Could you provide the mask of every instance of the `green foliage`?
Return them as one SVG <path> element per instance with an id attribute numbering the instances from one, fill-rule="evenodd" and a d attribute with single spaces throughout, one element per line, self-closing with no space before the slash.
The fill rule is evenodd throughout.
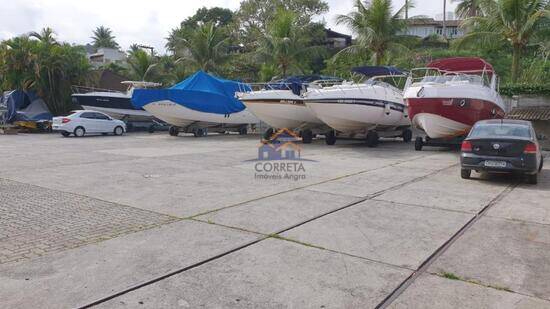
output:
<path id="1" fill-rule="evenodd" d="M 0 43 L 0 89 L 7 90 L 15 89 L 24 90 L 34 90 L 44 99 L 51 112 L 55 114 L 65 113 L 71 109 L 71 85 L 80 83 L 84 81 L 90 69 L 84 50 L 66 43 L 58 43 L 53 36 L 51 29 L 46 28 L 41 33 L 39 38 L 34 33 L 32 38 L 28 36 L 15 37 Z"/>
<path id="2" fill-rule="evenodd" d="M 93 35 L 91 38 L 93 41 L 93 46 L 97 48 L 111 48 L 118 49 L 119 47 L 118 43 L 115 40 L 115 36 L 112 35 L 112 31 L 108 28 L 103 26 L 99 26 L 93 31 Z"/>
<path id="3" fill-rule="evenodd" d="M 398 43 L 399 39 L 397 32 L 405 27 L 404 21 L 400 18 L 405 9 L 404 5 L 396 14 L 392 13 L 392 5 L 391 0 L 374 0 L 364 3 L 360 0 L 355 0 L 355 11 L 351 12 L 347 15 L 339 15 L 337 18 L 337 24 L 343 24 L 349 27 L 357 36 L 355 44 L 342 50 L 342 51 L 335 56 L 337 57 L 344 53 L 357 55 L 369 51 L 372 53 L 372 61 L 374 65 L 380 65 L 386 62 L 387 53 L 399 53 L 408 52 L 405 45 Z"/>
<path id="4" fill-rule="evenodd" d="M 209 8 L 203 7 L 198 9 L 194 15 L 188 18 L 181 23 L 181 28 L 195 28 L 205 23 L 211 22 L 215 24 L 219 27 L 225 26 L 229 24 L 233 21 L 233 12 L 230 10 L 225 8 L 217 7 Z"/>
<path id="5" fill-rule="evenodd" d="M 334 57 L 325 61 L 326 66 L 322 73 L 326 75 L 336 76 L 345 79 L 351 79 L 352 75 L 350 70 L 354 67 L 366 65 L 369 61 L 370 55 L 367 51 L 367 53 L 355 55 L 347 54 L 343 54 L 338 57 Z"/>
<path id="6" fill-rule="evenodd" d="M 465 25 L 470 31 L 456 41 L 455 47 L 459 49 L 468 46 L 491 46 L 495 47 L 502 46 L 508 46 L 512 48 L 511 78 L 514 83 L 520 78 L 521 59 L 526 48 L 536 35 L 541 30 L 548 26 L 548 18 L 550 18 L 550 13 L 547 0 L 492 0 L 490 1 L 481 1 L 479 5 L 484 15 L 471 17 L 465 21 Z"/>
<path id="7" fill-rule="evenodd" d="M 279 9 L 275 17 L 268 25 L 268 31 L 262 41 L 262 44 L 258 50 L 259 58 L 265 63 L 277 65 L 279 75 L 284 77 L 289 73 L 301 73 L 305 71 L 305 66 L 313 56 L 319 55 L 323 53 L 324 49 L 317 46 L 312 46 L 312 40 L 298 24 L 297 15 L 290 11 Z"/>
<path id="8" fill-rule="evenodd" d="M 499 90 L 500 94 L 505 96 L 522 95 L 541 95 L 550 97 L 550 84 L 532 84 L 513 84 L 501 85 Z"/>

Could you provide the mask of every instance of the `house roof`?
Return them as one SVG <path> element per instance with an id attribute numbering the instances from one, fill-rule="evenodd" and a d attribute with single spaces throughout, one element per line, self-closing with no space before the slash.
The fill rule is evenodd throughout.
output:
<path id="1" fill-rule="evenodd" d="M 410 26 L 426 26 L 430 25 L 442 27 L 443 25 L 443 21 L 441 20 L 436 20 L 432 18 L 411 18 L 406 20 L 407 25 Z M 462 21 L 463 20 L 446 20 L 445 23 L 446 27 L 459 27 Z"/>
<path id="2" fill-rule="evenodd" d="M 334 31 L 329 28 L 327 30 L 325 27 L 325 31 L 327 38 L 343 38 L 351 40 L 352 36 L 350 35 L 344 34 Z"/>
<path id="3" fill-rule="evenodd" d="M 546 121 L 550 120 L 550 106 L 540 106 L 536 107 L 526 107 L 514 108 L 509 114 L 508 112 L 507 118 L 513 119 L 530 120 L 530 121 L 535 120 L 541 120 Z"/>

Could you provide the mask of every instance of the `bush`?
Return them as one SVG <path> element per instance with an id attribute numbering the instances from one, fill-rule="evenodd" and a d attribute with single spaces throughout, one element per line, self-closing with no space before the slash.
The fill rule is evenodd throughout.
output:
<path id="1" fill-rule="evenodd" d="M 500 94 L 505 96 L 522 95 L 535 95 L 550 96 L 550 85 L 546 84 L 545 85 L 521 84 L 510 84 L 506 85 L 502 85 L 500 88 Z"/>

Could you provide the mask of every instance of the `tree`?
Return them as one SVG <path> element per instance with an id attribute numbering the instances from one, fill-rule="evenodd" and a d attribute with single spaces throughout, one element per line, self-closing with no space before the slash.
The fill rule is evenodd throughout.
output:
<path id="1" fill-rule="evenodd" d="M 158 63 L 156 57 L 149 55 L 142 49 L 138 49 L 131 52 L 129 56 L 127 61 L 130 71 L 131 76 L 133 79 L 142 80 L 140 81 L 152 80 L 155 69 Z"/>
<path id="2" fill-rule="evenodd" d="M 207 23 L 213 23 L 216 27 L 218 32 L 221 31 L 226 32 L 225 28 L 233 22 L 233 12 L 228 9 L 217 7 L 210 8 L 202 7 L 194 15 L 181 22 L 180 26 L 171 30 L 167 38 L 166 48 L 173 53 L 180 47 L 182 39 L 187 39 L 188 41 L 196 29 Z"/>
<path id="3" fill-rule="evenodd" d="M 304 34 L 304 30 L 298 24 L 297 16 L 291 11 L 279 9 L 275 17 L 268 25 L 267 32 L 262 45 L 258 51 L 260 55 L 263 59 L 276 65 L 283 77 L 291 70 L 298 71 L 303 71 L 305 59 L 314 55 L 321 53 L 321 48 L 318 46 L 310 46 L 311 38 Z"/>
<path id="4" fill-rule="evenodd" d="M 119 44 L 115 41 L 115 36 L 112 35 L 112 31 L 108 28 L 103 26 L 98 26 L 93 32 L 93 36 L 91 37 L 93 41 L 93 46 L 97 48 L 102 48 L 100 47 L 117 49 L 119 48 Z"/>
<path id="5" fill-rule="evenodd" d="M 51 36 L 45 35 L 47 33 L 53 33 L 53 31 L 43 31 L 39 40 L 32 39 L 28 36 L 15 37 L 0 43 L 0 89 L 32 90 L 37 92 L 45 101 L 49 109 L 55 114 L 62 114 L 72 109 L 70 96 L 71 92 L 71 85 L 80 83 L 84 81 L 90 68 L 84 49 L 65 43 L 52 43 Z"/>
<path id="6" fill-rule="evenodd" d="M 470 31 L 456 41 L 455 49 L 459 49 L 465 46 L 489 46 L 509 44 L 512 49 L 512 59 L 511 70 L 512 82 L 516 82 L 519 76 L 521 63 L 522 54 L 531 41 L 536 35 L 538 31 L 542 31 L 550 16 L 549 3 L 545 0 L 494 0 L 492 1 L 485 1 L 481 3 L 484 16 L 477 16 L 468 18 L 464 23 L 466 27 L 470 27 Z"/>
<path id="7" fill-rule="evenodd" d="M 201 24 L 211 22 L 215 24 L 216 26 L 221 27 L 225 26 L 232 22 L 233 18 L 233 12 L 230 10 L 225 8 L 217 7 L 209 8 L 203 7 L 198 9 L 194 15 L 188 18 L 181 23 L 181 28 L 195 28 Z"/>
<path id="8" fill-rule="evenodd" d="M 175 54 L 181 58 L 185 62 L 191 65 L 195 68 L 208 72 L 215 72 L 219 70 L 220 65 L 226 61 L 227 57 L 227 45 L 226 47 L 227 37 L 212 21 L 199 26 L 188 34 L 175 37 L 175 42 L 173 43 Z"/>
<path id="9" fill-rule="evenodd" d="M 482 15 L 482 7 L 481 2 L 485 0 L 452 0 L 452 2 L 460 2 L 455 9 L 455 13 L 459 18 L 464 19 L 471 17 L 478 16 Z"/>
<path id="10" fill-rule="evenodd" d="M 33 37 L 37 39 L 46 44 L 57 44 L 57 42 L 55 38 L 55 33 L 52 28 L 48 27 L 45 28 L 44 28 L 39 32 L 30 32 L 28 36 Z"/>
<path id="11" fill-rule="evenodd" d="M 337 54 L 336 57 L 343 53 L 360 54 L 366 51 L 372 52 L 373 63 L 377 65 L 383 64 L 387 51 L 406 51 L 407 49 L 404 45 L 397 43 L 401 37 L 396 33 L 406 27 L 401 17 L 405 5 L 393 15 L 392 10 L 391 0 L 374 0 L 367 2 L 356 0 L 354 5 L 357 10 L 346 15 L 341 15 L 337 16 L 337 23 L 347 25 L 357 36 L 356 43 L 344 49 Z M 407 5 L 410 7 L 412 5 L 410 1 Z"/>

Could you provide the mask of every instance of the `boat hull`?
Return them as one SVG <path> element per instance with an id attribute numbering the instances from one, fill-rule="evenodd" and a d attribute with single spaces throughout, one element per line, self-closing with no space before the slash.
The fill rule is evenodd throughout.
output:
<path id="1" fill-rule="evenodd" d="M 450 138 L 467 135 L 472 127 L 477 121 L 487 119 L 503 118 L 505 112 L 499 105 L 487 100 L 462 98 L 407 98 L 408 110 L 409 116 L 415 126 L 423 130 L 431 138 Z"/>
<path id="2" fill-rule="evenodd" d="M 260 119 L 272 127 L 277 128 L 285 128 L 290 129 L 303 128 L 313 128 L 323 126 L 323 122 L 317 118 L 313 112 L 306 106 L 302 100 L 280 100 L 276 99 L 270 100 L 264 99 L 262 100 L 243 100 L 242 102 Z"/>
<path id="3" fill-rule="evenodd" d="M 410 126 L 410 122 L 407 117 L 403 106 L 390 102 L 371 100 L 347 99 L 340 99 L 336 100 L 318 100 L 306 101 L 306 105 L 326 124 L 339 132 L 348 133 L 365 133 L 370 130 L 392 130 L 404 126 Z M 393 106 L 393 108 L 387 108 L 386 104 Z"/>
<path id="4" fill-rule="evenodd" d="M 227 127 L 235 126 L 236 127 L 246 124 L 255 124 L 259 122 L 258 118 L 246 109 L 239 112 L 228 114 L 209 113 L 197 111 L 167 100 L 158 101 L 150 103 L 144 106 L 144 109 L 156 117 L 172 125 L 180 127 L 186 127 L 191 125 L 195 125 L 203 127 L 213 127 L 219 125 L 223 125 Z"/>
<path id="5" fill-rule="evenodd" d="M 111 95 L 101 95 L 79 94 L 73 94 L 72 97 L 74 103 L 80 105 L 84 109 L 97 111 L 105 113 L 117 119 L 127 118 L 145 120 L 150 120 L 154 117 L 152 114 L 142 109 L 137 109 L 132 105 L 130 97 L 122 94 L 114 93 Z"/>

